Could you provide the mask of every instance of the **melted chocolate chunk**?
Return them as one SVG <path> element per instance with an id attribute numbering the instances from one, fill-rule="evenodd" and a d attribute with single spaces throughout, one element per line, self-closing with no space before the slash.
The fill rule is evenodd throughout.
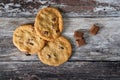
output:
<path id="1" fill-rule="evenodd" d="M 99 27 L 99 26 L 94 25 L 90 28 L 89 32 L 93 35 L 96 35 L 98 32 L 100 28 Z"/>
<path id="2" fill-rule="evenodd" d="M 77 39 L 82 39 L 84 34 L 83 32 L 75 31 L 74 34 L 74 38 Z"/>
<path id="3" fill-rule="evenodd" d="M 31 41 L 34 39 L 27 39 L 29 40 L 25 43 L 32 45 L 34 45 Z"/>
<path id="4" fill-rule="evenodd" d="M 51 55 L 47 54 L 48 58 L 51 58 Z"/>
<path id="5" fill-rule="evenodd" d="M 56 53 L 55 52 L 54 56 L 57 57 Z"/>
<path id="6" fill-rule="evenodd" d="M 48 35 L 48 31 L 44 31 L 44 34 Z"/>
<path id="7" fill-rule="evenodd" d="M 76 41 L 76 45 L 79 47 L 85 45 L 86 43 L 84 39 L 77 39 Z"/>
<path id="8" fill-rule="evenodd" d="M 34 44 L 30 42 L 29 44 L 31 45 L 35 45 Z"/>
<path id="9" fill-rule="evenodd" d="M 56 33 L 60 32 L 58 31 L 60 30 L 56 30 Z"/>
<path id="10" fill-rule="evenodd" d="M 52 18 L 52 21 L 56 21 L 56 18 Z"/>
<path id="11" fill-rule="evenodd" d="M 63 49 L 65 48 L 60 46 L 60 47 L 58 48 Z"/>

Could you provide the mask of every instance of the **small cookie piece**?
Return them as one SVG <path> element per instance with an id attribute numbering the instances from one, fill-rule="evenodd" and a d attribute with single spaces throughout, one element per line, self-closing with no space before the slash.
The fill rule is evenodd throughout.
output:
<path id="1" fill-rule="evenodd" d="M 61 37 L 58 38 L 54 41 L 48 42 L 45 46 L 38 54 L 40 60 L 45 64 L 52 66 L 58 66 L 62 64 L 68 60 L 71 55 L 72 49 L 70 42 L 65 38 L 61 36 Z"/>
<path id="2" fill-rule="evenodd" d="M 35 19 L 35 25 L 34 23 L 35 29 L 36 31 L 39 36 L 44 39 L 48 41 L 52 41 L 60 36 L 60 34 L 62 31 L 63 27 L 63 23 L 62 16 L 59 11 L 55 8 L 50 7 L 46 7 L 48 8 L 45 8 L 39 11 Z"/>
<path id="3" fill-rule="evenodd" d="M 13 37 L 13 42 L 14 44 L 20 51 L 25 52 L 28 54 L 32 54 L 36 53 L 42 49 L 44 47 L 45 41 L 42 39 L 37 35 L 36 34 L 34 29 L 32 25 L 21 25 L 21 26 L 17 28 L 14 32 Z"/>
<path id="4" fill-rule="evenodd" d="M 94 25 L 90 28 L 89 32 L 93 35 L 96 35 L 98 33 L 99 29 L 99 27 L 95 25 Z"/>
<path id="5" fill-rule="evenodd" d="M 76 43 L 78 47 L 85 45 L 86 43 L 84 39 L 78 39 L 77 38 Z"/>
<path id="6" fill-rule="evenodd" d="M 83 32 L 75 31 L 74 33 L 74 37 L 75 39 L 79 39 L 83 38 L 84 33 Z"/>

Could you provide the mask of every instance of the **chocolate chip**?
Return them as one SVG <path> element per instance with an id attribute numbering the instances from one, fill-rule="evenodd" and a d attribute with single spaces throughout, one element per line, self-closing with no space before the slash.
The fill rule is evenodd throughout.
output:
<path id="1" fill-rule="evenodd" d="M 56 56 L 54 57 L 57 57 L 56 53 L 52 55 Z"/>
<path id="2" fill-rule="evenodd" d="M 56 30 L 56 33 L 60 32 L 58 31 L 60 30 Z"/>
<path id="3" fill-rule="evenodd" d="M 79 39 L 83 38 L 84 33 L 83 32 L 75 31 L 74 33 L 74 37 L 75 39 Z"/>
<path id="4" fill-rule="evenodd" d="M 48 58 L 51 58 L 51 55 L 47 54 Z"/>
<path id="5" fill-rule="evenodd" d="M 85 45 L 86 43 L 84 39 L 78 39 L 77 38 L 76 43 L 78 47 Z"/>
<path id="6" fill-rule="evenodd" d="M 89 29 L 90 34 L 95 35 L 98 33 L 99 29 L 99 27 L 95 25 L 93 25 L 90 29 L 90 31 Z"/>
<path id="7" fill-rule="evenodd" d="M 60 46 L 60 47 L 58 48 L 63 49 L 65 48 Z"/>
<path id="8" fill-rule="evenodd" d="M 32 55 L 28 53 L 24 54 L 27 56 L 31 56 Z"/>
<path id="9" fill-rule="evenodd" d="M 44 31 L 44 34 L 48 35 L 48 31 Z"/>
<path id="10" fill-rule="evenodd" d="M 79 41 L 79 39 L 75 40 L 78 41 Z"/>
<path id="11" fill-rule="evenodd" d="M 27 39 L 29 40 L 25 43 L 32 45 L 34 45 L 31 41 L 34 39 Z"/>
<path id="12" fill-rule="evenodd" d="M 30 42 L 29 44 L 31 45 L 35 45 L 34 44 Z"/>
<path id="13" fill-rule="evenodd" d="M 56 18 L 52 18 L 52 21 L 56 21 Z"/>

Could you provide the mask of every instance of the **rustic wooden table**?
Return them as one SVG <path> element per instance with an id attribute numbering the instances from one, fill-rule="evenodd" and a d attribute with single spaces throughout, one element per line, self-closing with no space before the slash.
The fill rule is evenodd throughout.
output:
<path id="1" fill-rule="evenodd" d="M 0 0 L 0 80 L 120 80 L 120 26 L 120 0 Z M 63 16 L 64 24 L 64 30 L 62 35 L 66 36 L 71 41 L 73 48 L 73 54 L 69 61 L 62 65 L 58 67 L 53 67 L 43 64 L 38 60 L 37 56 L 26 56 L 15 47 L 12 42 L 12 36 L 13 32 L 18 26 L 18 25 L 26 23 L 33 22 L 36 14 L 40 9 L 45 7 L 48 6 L 53 6 L 58 8 L 61 12 Z M 85 38 L 87 43 L 88 44 L 79 48 L 75 46 L 75 42 L 73 38 L 73 34 L 75 30 L 79 30 L 77 29 L 81 29 L 85 31 Z M 99 33 L 95 36 L 88 35 L 87 32 L 90 27 L 93 23 L 98 23 L 101 27 Z"/>

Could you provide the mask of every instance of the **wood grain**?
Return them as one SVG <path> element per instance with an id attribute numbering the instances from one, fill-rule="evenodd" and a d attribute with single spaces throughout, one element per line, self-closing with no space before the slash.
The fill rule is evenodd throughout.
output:
<path id="1" fill-rule="evenodd" d="M 120 62 L 68 62 L 58 67 L 53 67 L 45 65 L 39 62 L 1 62 L 0 65 L 0 80 L 118 80 L 120 79 L 119 74 L 120 76 Z M 31 79 L 29 78 L 33 78 L 33 75 L 35 79 Z"/>
<path id="2" fill-rule="evenodd" d="M 119 24 L 120 19 L 119 17 L 117 18 L 112 17 L 110 18 L 64 18 L 64 30 L 62 34 L 63 35 L 65 36 L 71 41 L 73 49 L 73 54 L 70 60 L 104 60 L 113 61 L 120 60 L 120 37 L 120 22 Z M 37 56 L 26 56 L 15 47 L 12 42 L 12 36 L 13 32 L 18 26 L 18 25 L 34 21 L 34 18 L 1 18 L 0 21 L 0 61 L 19 60 L 38 60 Z M 78 48 L 75 43 L 75 41 L 73 37 L 73 34 L 75 30 L 80 30 L 84 32 L 85 33 L 84 37 L 87 43 L 87 45 L 83 46 Z M 101 27 L 101 28 L 97 35 L 95 36 L 90 35 L 88 31 L 91 26 L 96 23 Z"/>
<path id="3" fill-rule="evenodd" d="M 37 12 L 41 9 L 48 6 L 56 7 L 60 10 L 64 17 L 113 17 L 120 16 L 120 0 L 106 0 L 108 1 L 100 0 L 3 0 L 5 1 L 1 0 L 0 1 L 0 16 L 3 17 L 32 17 L 36 16 Z"/>
<path id="4" fill-rule="evenodd" d="M 0 0 L 0 80 L 120 80 L 120 47 L 120 0 Z M 34 22 L 34 18 L 39 10 L 43 8 L 48 6 L 57 7 L 60 11 L 62 14 L 64 18 L 64 30 L 62 34 L 63 35 L 67 37 L 71 42 L 73 47 L 73 54 L 71 58 L 65 63 L 62 65 L 58 67 L 52 67 L 41 63 L 38 59 L 37 55 L 27 56 L 23 55 L 25 54 L 21 52 L 13 45 L 12 39 L 12 36 L 14 31 L 18 26 L 22 24 Z M 76 47 L 75 42 L 73 36 L 73 34 L 75 30 L 80 30 L 84 32 L 85 33 L 84 37 L 87 43 L 87 45 L 80 47 L 81 48 Z M 96 23 L 101 27 L 100 30 L 96 36 L 94 36 L 90 35 L 88 31 L 92 24 L 94 24 Z"/>

